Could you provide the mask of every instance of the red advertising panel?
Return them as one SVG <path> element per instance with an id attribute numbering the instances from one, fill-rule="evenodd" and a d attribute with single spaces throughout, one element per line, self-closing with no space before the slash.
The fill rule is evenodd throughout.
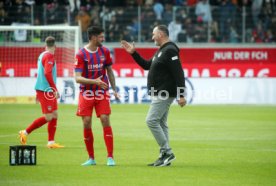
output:
<path id="1" fill-rule="evenodd" d="M 184 70 L 185 76 L 190 77 L 276 77 L 276 48 L 263 48 L 259 49 L 255 48 L 181 48 L 180 51 L 180 56 Z M 114 67 L 119 76 L 128 77 L 143 75 L 146 75 L 135 63 L 131 56 L 126 53 L 123 49 L 119 48 L 115 48 L 114 51 L 115 59 L 115 63 Z M 158 50 L 155 48 L 141 48 L 136 50 L 146 59 L 150 59 L 154 54 Z"/>
<path id="2" fill-rule="evenodd" d="M 180 48 L 180 56 L 185 76 L 190 77 L 276 77 L 276 48 L 271 48 L 267 47 L 267 48 L 189 48 Z M 44 48 L 38 47 L 0 47 L 0 76 L 31 77 L 36 76 L 36 63 L 38 55 L 44 50 Z M 113 68 L 117 77 L 146 77 L 147 73 L 136 64 L 130 55 L 121 48 L 112 49 L 114 63 Z M 74 52 L 64 48 L 58 48 L 56 54 L 56 58 L 58 66 L 58 76 L 73 76 Z M 137 48 L 137 51 L 146 59 L 150 59 L 158 49 L 156 48 Z"/>

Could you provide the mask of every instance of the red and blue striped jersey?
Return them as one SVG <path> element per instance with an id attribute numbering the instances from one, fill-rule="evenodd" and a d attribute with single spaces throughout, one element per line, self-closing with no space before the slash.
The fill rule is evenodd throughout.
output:
<path id="1" fill-rule="evenodd" d="M 103 47 L 98 47 L 96 51 L 91 51 L 85 47 L 80 49 L 76 55 L 75 58 L 76 58 L 75 65 L 75 72 L 81 72 L 83 77 L 90 79 L 95 79 L 101 76 L 102 76 L 101 80 L 108 84 L 110 84 L 109 83 L 106 71 L 106 67 L 112 65 L 112 59 L 110 53 L 110 52 L 107 48 L 102 46 Z M 90 85 L 80 84 L 80 92 L 84 92 L 86 90 L 93 90 L 91 91 L 103 90 L 99 86 L 95 85 Z M 105 89 L 104 92 L 107 91 Z"/>

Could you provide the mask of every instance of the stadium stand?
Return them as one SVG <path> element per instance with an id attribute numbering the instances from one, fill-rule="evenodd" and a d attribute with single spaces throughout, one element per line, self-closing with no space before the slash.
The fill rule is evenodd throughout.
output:
<path id="1" fill-rule="evenodd" d="M 82 24 L 82 30 L 84 34 L 89 25 L 102 24 L 106 31 L 106 40 L 109 42 L 116 42 L 121 39 L 134 40 L 140 42 L 146 42 L 151 41 L 151 33 L 154 26 L 161 23 L 175 27 L 177 22 L 178 31 L 174 33 L 174 39 L 176 42 L 199 43 L 271 43 L 276 42 L 276 0 L 270 0 L 193 0 L 124 0 L 120 1 L 114 0 L 27 0 L 4 0 L 0 2 L 0 25 L 24 24 L 31 25 L 52 25 L 56 24 L 77 25 L 80 21 Z M 83 41 L 88 40 L 83 34 Z M 0 41 L 4 39 L 0 34 Z"/>

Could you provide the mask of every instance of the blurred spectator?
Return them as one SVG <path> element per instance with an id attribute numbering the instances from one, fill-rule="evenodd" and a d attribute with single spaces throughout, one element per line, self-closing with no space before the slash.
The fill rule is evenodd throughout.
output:
<path id="1" fill-rule="evenodd" d="M 219 33 L 218 24 L 215 20 L 213 21 L 212 22 L 210 27 L 211 31 L 211 37 L 209 41 L 213 43 L 215 42 L 219 42 L 220 40 Z"/>
<path id="2" fill-rule="evenodd" d="M 235 16 L 235 7 L 230 0 L 222 0 L 221 4 L 219 8 L 219 28 L 221 40 L 223 42 L 227 42 L 228 39 L 229 41 L 230 33 L 230 26 L 231 24 L 234 25 L 234 21 L 233 19 Z"/>
<path id="3" fill-rule="evenodd" d="M 197 4 L 196 5 L 195 13 L 197 17 L 197 21 L 200 22 L 202 22 L 207 23 L 212 21 L 211 9 L 209 4 L 207 0 L 199 0 Z"/>
<path id="4" fill-rule="evenodd" d="M 189 17 L 185 19 L 184 24 L 184 29 L 186 33 L 186 42 L 188 43 L 192 43 L 194 42 L 195 28 L 194 24 L 192 24 L 192 22 L 191 17 L 190 19 Z"/>
<path id="5" fill-rule="evenodd" d="M 104 21 L 108 22 L 111 21 L 112 16 L 114 16 L 116 14 L 114 10 L 109 8 L 110 7 L 105 7 L 105 9 L 104 7 L 100 13 L 100 18 Z"/>
<path id="6" fill-rule="evenodd" d="M 88 12 L 91 10 L 92 6 L 92 1 L 90 0 L 80 0 L 80 9 Z"/>
<path id="7" fill-rule="evenodd" d="M 263 30 L 263 26 L 261 22 L 259 22 L 256 27 L 252 32 L 252 42 L 259 43 L 260 43 L 264 42 L 267 36 L 266 35 L 265 31 Z"/>
<path id="8" fill-rule="evenodd" d="M 260 19 L 259 18 L 261 12 L 263 1 L 264 0 L 252 0 L 252 8 L 251 6 L 252 13 L 252 17 L 254 25 L 254 26 L 258 26 L 257 25 Z"/>
<path id="9" fill-rule="evenodd" d="M 54 0 L 46 5 L 46 12 L 47 24 L 63 24 L 67 22 L 66 16 L 63 15 L 67 15 L 66 12 L 66 7 L 61 5 L 56 1 L 58 0 Z"/>
<path id="10" fill-rule="evenodd" d="M 155 14 L 153 10 L 151 5 L 149 4 L 144 4 L 146 5 L 142 8 L 141 15 L 141 31 L 142 41 L 152 41 L 152 35 L 150 31 L 149 33 L 149 29 L 153 24 L 156 19 L 155 18 Z"/>
<path id="11" fill-rule="evenodd" d="M 232 43 L 238 43 L 239 41 L 239 36 L 234 26 L 232 25 L 231 24 L 230 29 L 229 42 Z"/>
<path id="12" fill-rule="evenodd" d="M 269 30 L 271 31 L 272 39 L 273 37 L 272 41 L 275 42 L 276 42 L 276 14 L 275 12 L 271 20 L 270 30 L 269 28 Z"/>
<path id="13" fill-rule="evenodd" d="M 199 0 L 187 0 L 187 6 L 190 7 L 195 7 L 198 1 Z"/>
<path id="14" fill-rule="evenodd" d="M 194 42 L 202 43 L 206 43 L 208 41 L 207 38 L 207 31 L 208 33 L 207 25 L 202 22 L 198 22 L 200 23 L 196 24 L 194 32 L 195 32 L 194 38 Z"/>
<path id="15" fill-rule="evenodd" d="M 100 20 L 99 15 L 100 10 L 99 7 L 95 6 L 91 11 L 91 25 L 100 25 L 101 24 Z"/>
<path id="16" fill-rule="evenodd" d="M 135 40 L 138 38 L 138 32 L 140 29 L 140 28 L 137 18 L 133 18 L 132 21 L 132 23 L 131 24 L 127 26 L 128 31 L 129 29 L 130 34 L 134 41 Z"/>
<path id="17" fill-rule="evenodd" d="M 84 10 L 80 10 L 78 14 L 75 19 L 75 20 L 78 25 L 79 22 L 81 26 L 82 36 L 83 42 L 88 42 L 87 31 L 88 27 L 89 27 L 91 22 L 91 18 L 89 14 L 85 11 Z"/>
<path id="18" fill-rule="evenodd" d="M 182 30 L 181 17 L 177 17 L 175 20 L 170 22 L 168 26 L 169 33 L 169 37 L 171 41 L 176 42 L 178 41 L 178 35 Z"/>
<path id="19" fill-rule="evenodd" d="M 136 0 L 136 4 L 139 6 L 144 6 L 144 0 Z"/>
<path id="20" fill-rule="evenodd" d="M 30 23 L 31 21 L 30 15 L 31 13 L 30 6 L 27 4 L 22 0 L 15 0 L 12 4 L 12 5 L 9 11 L 10 11 L 10 15 L 12 19 L 11 21 L 13 22 L 24 23 Z"/>
<path id="21" fill-rule="evenodd" d="M 126 7 L 126 3 L 127 5 L 126 1 L 128 0 L 106 0 L 106 6 L 111 7 Z"/>
<path id="22" fill-rule="evenodd" d="M 67 0 L 69 1 L 70 9 L 71 14 L 72 13 L 78 11 L 80 8 L 80 1 L 78 0 Z"/>
<path id="23" fill-rule="evenodd" d="M 118 24 L 122 25 L 120 24 L 124 23 L 126 15 L 125 16 L 125 12 L 123 8 L 124 7 L 118 7 L 116 10 L 116 17 Z"/>
<path id="24" fill-rule="evenodd" d="M 187 15 L 188 16 L 186 12 L 186 7 L 182 8 L 184 7 L 180 7 L 176 10 L 175 14 L 176 12 L 177 17 L 179 17 L 183 20 L 186 19 Z"/>
<path id="25" fill-rule="evenodd" d="M 263 24 L 263 27 L 266 31 L 270 26 L 272 18 L 276 11 L 275 9 L 276 7 L 275 8 L 276 4 L 276 1 L 274 0 L 274 2 L 273 4 L 271 0 L 267 0 L 263 2 L 263 5 L 261 13 L 260 18 Z"/>
<path id="26" fill-rule="evenodd" d="M 36 43 L 40 43 L 42 40 L 42 42 L 45 41 L 40 39 L 42 39 L 41 36 L 42 38 L 41 30 L 35 30 L 31 33 L 33 34 L 32 38 L 32 42 Z M 41 23 L 39 19 L 40 18 L 35 18 L 34 23 L 35 26 L 37 26 L 41 25 Z"/>
<path id="27" fill-rule="evenodd" d="M 134 39 L 131 35 L 129 30 L 126 28 L 124 28 L 122 34 L 121 32 L 120 40 L 125 40 L 130 42 L 135 40 Z"/>
<path id="28" fill-rule="evenodd" d="M 175 0 L 175 6 L 185 6 L 186 4 L 186 0 Z"/>
<path id="29" fill-rule="evenodd" d="M 265 40 L 266 43 L 272 43 L 276 42 L 275 34 L 274 36 L 272 30 L 269 29 L 267 32 L 267 36 Z"/>
<path id="30" fill-rule="evenodd" d="M 120 28 L 118 23 L 117 23 L 115 15 L 111 17 L 111 21 L 107 24 L 108 26 L 107 25 L 106 36 L 106 41 L 109 42 L 114 42 L 119 40 L 119 30 Z"/>
<path id="31" fill-rule="evenodd" d="M 8 14 L 5 9 L 4 6 L 4 2 L 1 1 L 0 4 L 0 25 L 10 25 L 9 19 L 8 18 Z"/>
<path id="32" fill-rule="evenodd" d="M 163 14 L 163 24 L 168 25 L 173 19 L 173 8 L 171 4 L 165 4 L 165 10 Z"/>
<path id="33" fill-rule="evenodd" d="M 145 0 L 145 5 L 149 5 L 152 6 L 154 1 L 155 0 Z"/>
<path id="34" fill-rule="evenodd" d="M 162 3 L 160 2 L 158 1 L 160 0 L 155 0 L 155 2 L 153 6 L 153 9 L 155 13 L 156 17 L 157 20 L 161 20 L 162 19 L 162 15 L 164 11 L 164 7 Z"/>

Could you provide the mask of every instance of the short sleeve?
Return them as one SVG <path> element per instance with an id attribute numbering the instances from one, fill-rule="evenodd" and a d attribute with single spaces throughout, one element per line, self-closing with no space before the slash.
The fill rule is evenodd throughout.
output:
<path id="1" fill-rule="evenodd" d="M 81 55 L 79 54 L 80 53 L 76 54 L 75 58 L 75 62 L 74 66 L 75 72 L 83 72 L 84 66 L 84 61 Z"/>

